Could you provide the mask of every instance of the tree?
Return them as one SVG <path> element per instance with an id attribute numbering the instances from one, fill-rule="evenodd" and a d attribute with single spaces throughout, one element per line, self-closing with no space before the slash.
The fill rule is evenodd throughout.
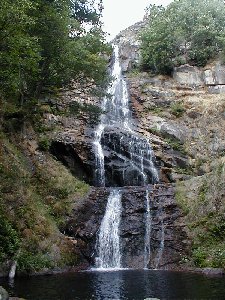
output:
<path id="1" fill-rule="evenodd" d="M 38 75 L 38 63 L 40 59 L 39 49 L 40 50 L 37 38 L 29 34 L 29 30 L 34 24 L 34 19 L 29 14 L 30 10 L 34 11 L 36 8 L 30 0 L 17 0 L 13 1 L 7 0 L 2 0 L 0 7 L 0 80 L 1 84 L 0 89 L 0 96 L 5 98 L 6 94 L 9 97 L 15 97 L 23 100 L 25 91 L 29 89 L 32 82 Z"/>
<path id="2" fill-rule="evenodd" d="M 225 34 L 225 8 L 222 0 L 201 0 L 197 1 L 191 0 L 174 0 L 165 10 L 161 7 L 149 6 L 149 24 L 141 36 L 142 46 L 142 68 L 149 69 L 157 73 L 164 73 L 168 74 L 172 71 L 173 67 L 185 63 L 189 63 L 193 65 L 204 66 L 210 58 L 215 57 L 223 47 L 223 43 Z"/>
<path id="3" fill-rule="evenodd" d="M 107 61 L 102 54 L 110 50 L 104 40 L 104 34 L 101 29 L 101 24 L 100 19 L 102 7 L 102 1 L 92 0 L 16 0 L 12 2 L 11 0 L 2 0 L 0 7 L 0 65 L 1 63 L 0 76 L 1 83 L 0 92 L 2 98 L 15 101 L 20 100 L 20 104 L 26 100 L 34 97 L 38 99 L 44 91 L 44 93 L 67 84 L 74 78 L 79 78 L 83 80 L 86 78 L 93 80 L 96 84 L 100 84 L 105 81 L 107 66 Z"/>

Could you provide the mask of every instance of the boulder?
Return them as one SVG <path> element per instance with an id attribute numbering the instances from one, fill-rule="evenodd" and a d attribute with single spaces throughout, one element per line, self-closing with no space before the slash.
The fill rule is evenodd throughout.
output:
<path id="1" fill-rule="evenodd" d="M 203 76 L 202 77 L 202 72 L 199 68 L 191 66 L 187 64 L 176 68 L 174 68 L 173 77 L 176 81 L 182 85 L 193 86 L 200 86 L 204 85 Z"/>
<path id="2" fill-rule="evenodd" d="M 130 70 L 138 65 L 140 60 L 140 45 L 139 36 L 140 32 L 144 27 L 146 24 L 146 20 L 144 21 L 140 21 L 124 30 L 119 33 L 113 41 L 113 43 L 119 45 L 122 70 L 124 72 L 130 71 Z"/>
<path id="3" fill-rule="evenodd" d="M 9 295 L 7 291 L 1 286 L 0 287 L 0 300 L 8 300 L 9 299 Z"/>
<path id="4" fill-rule="evenodd" d="M 178 140 L 183 143 L 185 139 L 185 130 L 184 128 L 180 126 L 178 127 L 177 125 L 164 121 L 159 126 L 159 131 L 162 135 L 162 136 L 166 138 L 170 138 Z"/>

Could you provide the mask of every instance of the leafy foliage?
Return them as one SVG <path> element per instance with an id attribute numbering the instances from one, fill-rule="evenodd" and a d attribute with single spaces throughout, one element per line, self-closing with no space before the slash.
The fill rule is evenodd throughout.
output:
<path id="1" fill-rule="evenodd" d="M 57 88 L 69 83 L 73 79 L 91 80 L 100 85 L 104 83 L 106 77 L 106 71 L 107 63 L 104 54 L 112 50 L 104 41 L 104 34 L 101 29 L 100 19 L 102 6 L 101 2 L 90 0 L 55 0 L 51 1 L 39 0 L 16 0 L 12 2 L 11 0 L 2 0 L 0 10 L 0 62 L 1 66 L 0 75 L 1 86 L 0 87 L 0 94 L 1 98 L 9 100 L 20 100 L 21 105 L 28 99 L 40 97 L 41 93 Z"/>
<path id="2" fill-rule="evenodd" d="M 174 66 L 178 66 L 185 63 L 201 66 L 205 65 L 209 59 L 215 57 L 219 51 L 223 49 L 225 36 L 225 9 L 223 0 L 201 0 L 197 1 L 191 0 L 174 0 L 166 9 L 160 6 L 150 5 L 149 10 L 149 25 L 143 33 L 141 37 L 142 45 L 142 68 L 149 69 L 157 73 L 170 74 Z"/>
<path id="3" fill-rule="evenodd" d="M 18 235 L 16 231 L 8 220 L 3 212 L 2 208 L 0 208 L 0 215 L 1 219 L 0 226 L 0 262 L 2 262 L 8 257 L 12 258 L 18 250 L 19 249 L 20 241 Z"/>

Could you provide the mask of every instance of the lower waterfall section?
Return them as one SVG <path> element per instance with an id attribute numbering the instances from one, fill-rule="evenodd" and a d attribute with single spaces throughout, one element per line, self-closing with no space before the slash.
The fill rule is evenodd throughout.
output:
<path id="1" fill-rule="evenodd" d="M 119 228 L 122 208 L 121 201 L 121 197 L 122 195 L 120 189 L 113 189 L 110 193 L 106 207 L 106 211 L 100 226 L 99 235 L 97 241 L 97 250 L 98 254 L 97 255 L 95 264 L 97 268 L 102 269 L 117 269 L 121 268 L 121 260 L 120 245 Z"/>
<path id="2" fill-rule="evenodd" d="M 82 201 L 73 211 L 73 217 L 68 221 L 65 233 L 73 238 L 76 254 L 81 264 L 85 269 L 90 267 L 107 268 L 136 268 L 141 269 L 145 268 L 154 269 L 172 269 L 178 267 L 182 258 L 189 254 L 190 244 L 187 235 L 187 230 L 185 226 L 182 212 L 176 203 L 174 186 L 171 184 L 158 184 L 156 185 L 148 185 L 146 194 L 146 187 L 141 186 L 131 187 L 111 188 L 97 187 L 92 189 L 87 198 Z"/>
<path id="3" fill-rule="evenodd" d="M 152 220 L 150 204 L 150 200 L 149 191 L 147 187 L 146 192 L 146 226 L 145 237 L 144 254 L 144 268 L 147 269 L 148 267 L 148 265 L 151 259 L 151 238 Z"/>

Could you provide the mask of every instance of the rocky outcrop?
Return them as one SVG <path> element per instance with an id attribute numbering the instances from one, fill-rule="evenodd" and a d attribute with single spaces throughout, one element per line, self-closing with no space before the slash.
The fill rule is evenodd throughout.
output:
<path id="1" fill-rule="evenodd" d="M 187 255 L 189 248 L 186 231 L 181 210 L 177 207 L 174 197 L 174 190 L 172 185 L 148 185 L 151 216 L 151 227 L 150 238 L 151 252 L 148 265 L 149 268 L 171 269 L 178 266 L 183 256 Z M 122 215 L 120 225 L 120 237 L 122 260 L 122 266 L 132 268 L 144 268 L 144 254 L 146 227 L 147 208 L 146 206 L 147 200 L 146 187 L 125 187 L 120 189 L 122 190 Z M 68 221 L 66 232 L 76 240 L 76 248 L 80 253 L 82 260 L 88 262 L 90 266 L 94 266 L 96 254 L 96 240 L 100 225 L 103 218 L 109 193 L 109 189 L 103 188 L 96 188 L 90 194 L 80 207 L 73 211 L 73 217 Z"/>
<path id="2" fill-rule="evenodd" d="M 0 299 L 3 300 L 8 300 L 9 299 L 9 295 L 7 291 L 1 286 L 0 287 Z"/>
<path id="3" fill-rule="evenodd" d="M 205 86 L 208 88 L 208 92 L 211 93 L 224 93 L 225 91 L 225 65 L 223 65 L 219 62 L 216 62 L 214 65 L 210 65 L 203 68 L 194 67 L 189 65 L 183 65 L 174 69 L 173 76 L 173 77 L 179 84 L 184 85 L 195 87 Z"/>
<path id="4" fill-rule="evenodd" d="M 146 20 L 137 23 L 129 27 L 125 30 L 121 32 L 116 37 L 113 41 L 113 43 L 119 45 L 120 51 L 121 62 L 122 70 L 125 72 L 129 71 L 133 68 L 137 66 L 138 66 L 140 59 L 140 42 L 139 37 L 141 30 L 143 30 L 146 25 Z"/>
<path id="5" fill-rule="evenodd" d="M 50 152 L 67 167 L 71 172 L 74 175 L 78 178 L 92 185 L 94 184 L 93 179 L 93 168 L 95 159 L 93 151 L 93 147 L 90 139 L 84 140 L 80 140 L 78 136 L 71 133 L 73 132 L 67 132 L 67 133 L 58 135 L 55 140 L 52 141 L 50 148 Z"/>
<path id="6" fill-rule="evenodd" d="M 148 140 L 134 132 L 127 131 L 120 128 L 116 127 L 112 129 L 106 127 L 102 139 L 102 143 L 104 151 L 105 156 L 105 160 L 106 186 L 134 186 L 143 185 L 143 171 L 146 176 L 146 181 L 153 183 L 155 182 L 153 166 L 153 161 L 155 164 L 155 158 L 149 143 Z"/>

